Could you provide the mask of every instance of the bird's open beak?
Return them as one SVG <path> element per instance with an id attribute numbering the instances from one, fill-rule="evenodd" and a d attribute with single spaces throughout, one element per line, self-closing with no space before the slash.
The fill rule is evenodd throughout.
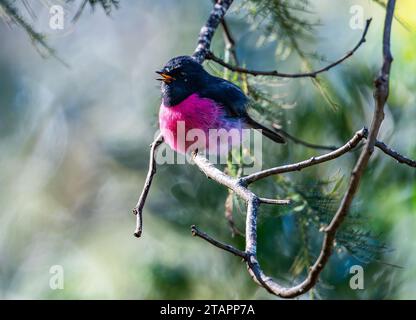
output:
<path id="1" fill-rule="evenodd" d="M 161 78 L 159 78 L 155 80 L 162 81 L 169 84 L 170 83 L 175 80 L 175 78 L 161 71 L 157 71 L 155 72 L 163 77 Z"/>

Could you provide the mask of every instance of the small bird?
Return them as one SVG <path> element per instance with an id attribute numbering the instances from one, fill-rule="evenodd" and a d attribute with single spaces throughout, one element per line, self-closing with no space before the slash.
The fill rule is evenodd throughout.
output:
<path id="1" fill-rule="evenodd" d="M 260 130 L 262 134 L 277 143 L 285 143 L 284 138 L 277 133 L 255 121 L 248 115 L 247 110 L 249 100 L 239 87 L 228 81 L 210 74 L 190 56 L 179 56 L 170 60 L 161 71 L 155 71 L 162 77 L 156 80 L 161 80 L 162 101 L 159 114 L 159 121 L 160 129 L 166 143 L 174 150 L 181 153 L 190 152 L 190 148 L 207 151 L 211 154 L 223 153 L 217 145 L 225 142 L 229 144 L 228 150 L 237 144 L 241 143 L 241 135 L 242 129 L 249 128 Z M 210 136 L 210 130 L 216 130 L 222 132 L 217 136 Z M 232 140 L 237 136 L 237 140 Z"/>

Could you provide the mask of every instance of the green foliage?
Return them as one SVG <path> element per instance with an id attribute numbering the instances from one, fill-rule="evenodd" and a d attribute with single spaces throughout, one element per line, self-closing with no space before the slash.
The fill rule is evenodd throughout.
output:
<path id="1" fill-rule="evenodd" d="M 282 117 L 282 109 L 285 103 L 282 98 L 275 97 L 262 86 L 258 84 L 254 83 L 248 86 L 248 92 L 251 99 L 250 100 L 249 110 L 250 110 L 256 113 L 256 117 L 263 121 L 265 120 L 275 124 L 279 123 L 279 121 Z"/>
<path id="2" fill-rule="evenodd" d="M 189 273 L 184 267 L 180 266 L 169 266 L 165 264 L 160 263 L 156 263 L 151 266 L 150 271 L 151 271 L 150 278 L 155 291 L 161 293 L 157 296 L 153 297 L 151 296 L 146 298 L 153 299 L 161 298 L 166 299 L 184 299 L 189 298 L 189 292 L 191 288 L 191 285 L 189 277 Z"/>
<path id="3" fill-rule="evenodd" d="M 89 4 L 93 10 L 95 9 L 97 5 L 100 5 L 107 15 L 110 15 L 113 9 L 118 9 L 120 4 L 118 0 L 83 0 L 82 4 L 79 7 L 73 19 L 73 21 L 77 21 L 81 15 L 84 10 L 86 5 Z M 73 2 L 76 0 L 65 0 L 68 2 Z"/>
<path id="4" fill-rule="evenodd" d="M 277 46 L 276 53 L 284 54 L 287 52 L 295 52 L 299 59 L 300 64 L 304 72 L 310 72 L 315 69 L 309 60 L 325 61 L 327 57 L 316 52 L 307 52 L 300 44 L 314 41 L 316 32 L 315 27 L 320 24 L 319 20 L 313 20 L 312 17 L 314 13 L 309 0 L 282 1 L 280 0 L 246 0 L 243 5 L 243 9 L 247 13 L 248 21 L 252 28 L 262 30 L 265 37 L 277 40 Z M 318 77 L 310 80 L 316 88 L 317 92 L 331 108 L 338 109 L 339 105 L 329 88 L 329 85 L 325 78 L 324 74 Z M 281 48 L 290 49 L 285 50 Z"/>
<path id="5" fill-rule="evenodd" d="M 38 51 L 42 54 L 48 54 L 54 57 L 63 62 L 56 54 L 55 50 L 47 44 L 45 40 L 45 36 L 43 34 L 36 31 L 34 29 L 31 25 L 21 14 L 19 10 L 14 3 L 8 0 L 0 0 L 0 8 L 4 12 L 0 11 L 0 18 L 2 12 L 4 17 L 10 21 L 14 22 L 22 28 L 28 35 L 34 44 L 35 46 L 39 46 L 42 51 Z M 29 11 L 30 10 L 27 6 L 27 7 Z"/>
<path id="6" fill-rule="evenodd" d="M 310 186 L 304 187 L 294 186 L 299 197 L 294 210 L 300 216 L 299 221 L 305 228 L 311 228 L 317 231 L 328 225 L 337 210 L 341 200 L 338 191 L 343 181 L 342 178 L 337 181 L 322 181 Z M 355 258 L 363 263 L 368 263 L 376 259 L 383 253 L 389 250 L 386 245 L 378 243 L 377 237 L 367 230 L 367 222 L 355 207 L 347 216 L 336 236 L 336 251 L 345 250 Z M 330 185 L 334 185 L 333 189 L 328 191 L 326 190 Z"/>
<path id="7" fill-rule="evenodd" d="M 67 67 L 67 64 L 58 56 L 56 52 L 47 42 L 43 34 L 35 30 L 30 22 L 25 19 L 15 1 L 5 0 L 0 0 L 0 18 L 2 18 L 15 23 L 19 26 L 26 32 L 41 55 L 45 57 L 50 56 L 55 58 Z M 83 0 L 73 19 L 74 22 L 79 18 L 88 3 L 94 11 L 96 5 L 100 5 L 107 15 L 111 13 L 113 9 L 119 9 L 119 0 Z M 23 6 L 29 15 L 33 16 L 32 8 L 28 2 L 22 1 Z M 74 0 L 67 0 L 67 2 L 74 2 Z"/>
<path id="8" fill-rule="evenodd" d="M 110 14 L 113 8 L 116 9 L 120 8 L 119 7 L 119 0 L 88 0 L 88 2 L 91 6 L 94 9 L 97 4 L 99 4 L 107 14 Z M 87 1 L 85 0 L 84 0 L 85 2 Z M 72 1 L 74 0 L 69 0 Z"/>
<path id="9" fill-rule="evenodd" d="M 242 3 L 244 7 L 252 17 L 254 23 L 252 27 L 255 28 L 260 25 L 262 26 L 267 34 L 276 33 L 279 40 L 287 41 L 289 43 L 293 38 L 308 37 L 312 36 L 313 27 L 316 23 L 311 22 L 308 18 L 304 18 L 302 14 L 312 14 L 310 0 L 297 0 L 293 1 L 285 0 L 247 0 Z"/>

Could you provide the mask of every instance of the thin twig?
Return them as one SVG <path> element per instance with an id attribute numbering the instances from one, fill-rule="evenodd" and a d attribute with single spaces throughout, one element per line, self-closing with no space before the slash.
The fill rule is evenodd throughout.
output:
<path id="1" fill-rule="evenodd" d="M 237 55 L 235 45 L 236 47 L 236 42 L 231 32 L 225 17 L 223 17 L 220 23 L 222 27 L 223 31 L 223 36 L 225 44 L 226 49 L 229 51 L 236 65 L 239 65 L 239 63 Z M 213 3 L 216 4 L 218 0 L 212 0 Z"/>
<path id="2" fill-rule="evenodd" d="M 156 166 L 155 155 L 158 147 L 163 141 L 163 137 L 161 132 L 153 142 L 152 141 L 150 152 L 149 168 L 148 171 L 144 186 L 138 201 L 133 211 L 136 216 L 136 229 L 134 235 L 139 238 L 141 236 L 143 228 L 142 213 L 144 205 L 152 183 L 153 177 L 156 172 Z"/>
<path id="3" fill-rule="evenodd" d="M 416 161 L 404 156 L 391 148 L 382 141 L 376 140 L 375 145 L 378 148 L 386 154 L 398 161 L 400 163 L 409 165 L 411 167 L 416 167 Z M 339 148 L 335 146 L 329 146 L 314 144 L 303 140 L 296 137 L 281 129 L 276 125 L 272 125 L 275 130 L 280 134 L 296 143 L 312 149 L 321 150 L 335 150 Z M 363 138 L 367 138 L 366 136 Z"/>
<path id="4" fill-rule="evenodd" d="M 364 128 L 355 133 L 355 134 L 348 142 L 341 147 L 333 151 L 320 156 L 310 158 L 306 160 L 296 163 L 281 166 L 263 170 L 241 178 L 244 183 L 249 184 L 269 176 L 288 172 L 299 171 L 303 169 L 314 165 L 332 160 L 337 158 L 347 153 L 351 150 L 356 147 L 359 142 L 366 136 L 366 131 L 368 131 Z"/>
<path id="5" fill-rule="evenodd" d="M 239 65 L 239 60 L 236 51 L 235 45 L 235 41 L 225 18 L 223 18 L 221 22 L 221 25 L 223 29 L 224 39 L 226 47 L 226 48 L 230 53 L 236 65 Z"/>
<path id="6" fill-rule="evenodd" d="M 268 204 L 279 205 L 287 205 L 291 204 L 291 200 L 290 199 L 286 199 L 282 200 L 278 199 L 260 198 L 259 199 L 260 203 Z"/>
<path id="7" fill-rule="evenodd" d="M 396 151 L 387 146 L 385 143 L 377 140 L 375 144 L 375 146 L 379 148 L 381 150 L 386 154 L 395 159 L 400 163 L 406 164 L 412 167 L 415 167 L 416 169 L 416 161 L 408 158 L 402 155 Z"/>
<path id="8" fill-rule="evenodd" d="M 275 131 L 276 131 L 288 139 L 292 141 L 297 144 L 299 144 L 312 149 L 319 150 L 324 150 L 333 151 L 339 148 L 335 146 L 332 146 L 320 145 L 308 142 L 298 138 L 290 134 L 284 130 L 278 127 L 278 126 L 274 124 L 272 125 Z"/>
<path id="9" fill-rule="evenodd" d="M 196 226 L 192 224 L 191 229 L 192 235 L 195 236 L 199 237 L 207 241 L 213 245 L 221 249 L 229 252 L 235 255 L 240 257 L 245 260 L 247 260 L 247 256 L 245 252 L 235 248 L 233 246 L 220 242 L 209 236 L 209 235 L 202 231 L 198 230 Z"/>
<path id="10" fill-rule="evenodd" d="M 368 19 L 361 38 L 354 48 L 348 52 L 342 57 L 334 62 L 320 69 L 311 72 L 303 73 L 286 73 L 280 72 L 276 70 L 268 71 L 252 70 L 241 67 L 237 65 L 232 65 L 226 62 L 220 58 L 214 55 L 211 51 L 207 52 L 206 58 L 215 62 L 235 72 L 243 73 L 248 74 L 255 76 L 273 76 L 287 78 L 299 78 L 308 77 L 315 78 L 319 74 L 327 71 L 340 64 L 353 55 L 358 49 L 366 40 L 366 36 L 372 19 Z"/>

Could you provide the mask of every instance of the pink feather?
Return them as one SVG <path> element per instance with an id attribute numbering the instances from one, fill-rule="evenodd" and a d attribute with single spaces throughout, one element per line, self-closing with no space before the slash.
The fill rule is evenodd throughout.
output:
<path id="1" fill-rule="evenodd" d="M 196 147 L 199 150 L 206 150 L 211 154 L 222 154 L 227 151 L 232 147 L 241 143 L 242 136 L 241 133 L 242 126 L 240 120 L 231 120 L 227 118 L 223 108 L 214 101 L 207 98 L 201 98 L 197 94 L 193 94 L 175 106 L 165 106 L 162 101 L 159 114 L 159 123 L 161 131 L 167 144 L 176 151 L 183 153 L 193 151 Z"/>

